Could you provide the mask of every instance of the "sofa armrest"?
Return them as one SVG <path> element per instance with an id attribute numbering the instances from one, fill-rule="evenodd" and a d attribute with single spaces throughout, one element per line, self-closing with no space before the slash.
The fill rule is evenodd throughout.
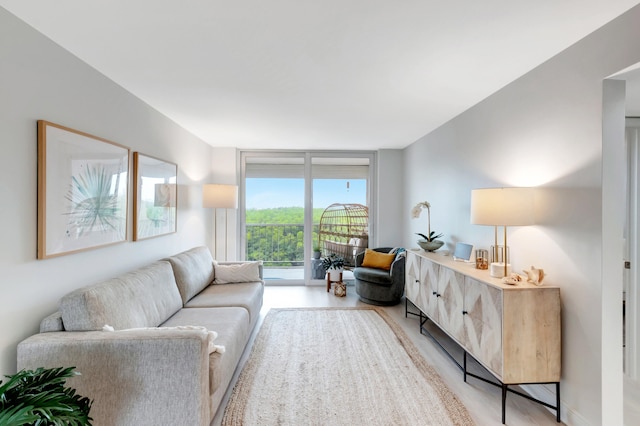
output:
<path id="1" fill-rule="evenodd" d="M 96 331 L 74 332 L 51 332 L 32 336 L 18 345 L 18 369 L 34 369 L 38 367 L 74 367 L 81 375 L 68 379 L 67 384 L 76 389 L 79 394 L 94 400 L 90 415 L 96 424 L 128 424 L 143 425 L 176 424 L 209 425 L 211 419 L 209 397 L 209 357 L 207 332 L 198 330 L 136 330 L 108 332 Z"/>

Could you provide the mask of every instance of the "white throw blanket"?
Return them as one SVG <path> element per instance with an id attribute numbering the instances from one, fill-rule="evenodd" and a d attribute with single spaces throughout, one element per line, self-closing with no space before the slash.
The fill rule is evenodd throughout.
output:
<path id="1" fill-rule="evenodd" d="M 221 354 L 225 352 L 225 347 L 222 345 L 218 345 L 213 342 L 217 338 L 218 334 L 217 332 L 209 330 L 202 326 L 176 326 L 174 327 L 154 327 L 132 328 L 128 329 L 118 330 L 117 331 L 129 331 L 152 330 L 198 330 L 207 332 L 208 336 L 208 345 L 209 353 L 217 352 Z M 102 331 L 106 331 L 111 332 L 116 331 L 113 327 L 109 325 L 104 325 Z"/>

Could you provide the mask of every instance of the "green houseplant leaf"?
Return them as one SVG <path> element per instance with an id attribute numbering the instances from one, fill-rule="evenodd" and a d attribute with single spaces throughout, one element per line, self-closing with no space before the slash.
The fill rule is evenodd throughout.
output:
<path id="1" fill-rule="evenodd" d="M 322 265 L 325 270 L 332 269 L 338 270 L 343 269 L 344 265 L 344 258 L 333 253 L 328 256 L 322 259 Z"/>
<path id="2" fill-rule="evenodd" d="M 90 425 L 92 418 L 88 416 L 92 403 L 90 399 L 77 395 L 75 389 L 64 386 L 67 378 L 80 374 L 74 371 L 75 367 L 61 368 L 39 368 L 35 370 L 22 370 L 13 376 L 6 376 L 8 379 L 6 383 L 0 382 L 0 425 L 71 425 L 75 426 Z"/>
<path id="3" fill-rule="evenodd" d="M 428 236 L 424 234 L 420 233 L 415 233 L 420 236 L 424 239 L 431 242 L 443 236 L 443 234 L 442 233 L 438 234 L 437 235 L 435 231 L 431 231 Z"/>

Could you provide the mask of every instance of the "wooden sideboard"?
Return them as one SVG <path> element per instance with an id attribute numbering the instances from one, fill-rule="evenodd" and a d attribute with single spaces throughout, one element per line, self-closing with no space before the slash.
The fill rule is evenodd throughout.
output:
<path id="1" fill-rule="evenodd" d="M 406 280 L 405 297 L 420 310 L 419 316 L 432 321 L 464 349 L 465 360 L 468 353 L 499 380 L 503 390 L 503 424 L 504 420 L 504 400 L 507 391 L 518 392 L 508 389 L 508 385 L 521 384 L 556 383 L 556 407 L 537 400 L 547 406 L 556 409 L 558 422 L 560 418 L 559 386 L 561 370 L 561 321 L 560 288 L 551 286 L 537 286 L 524 282 L 514 285 L 503 284 L 501 279 L 490 277 L 488 271 L 475 269 L 475 264 L 456 261 L 450 257 L 419 250 L 408 250 L 406 264 Z M 465 380 L 467 375 L 480 378 L 467 372 L 464 366 Z M 420 328 L 422 333 L 424 321 L 420 321 Z"/>

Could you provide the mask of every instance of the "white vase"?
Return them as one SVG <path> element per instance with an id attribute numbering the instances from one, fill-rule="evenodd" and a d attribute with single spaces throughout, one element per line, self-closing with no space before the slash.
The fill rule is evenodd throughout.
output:
<path id="1" fill-rule="evenodd" d="M 335 269 L 331 268 L 328 270 L 330 282 L 331 281 L 340 281 L 340 275 L 343 271 L 343 269 Z"/>

